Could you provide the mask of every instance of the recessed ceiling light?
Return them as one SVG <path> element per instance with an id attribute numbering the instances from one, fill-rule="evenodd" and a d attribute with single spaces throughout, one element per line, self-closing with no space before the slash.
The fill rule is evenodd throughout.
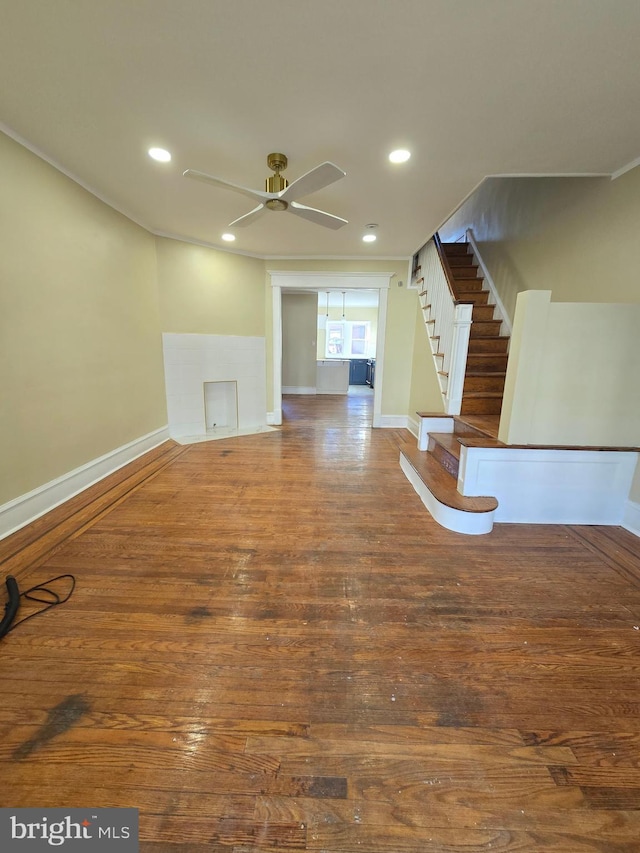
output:
<path id="1" fill-rule="evenodd" d="M 363 236 L 362 239 L 365 242 L 373 242 L 377 239 L 376 235 L 372 233 L 368 233 Z"/>
<path id="2" fill-rule="evenodd" d="M 167 162 L 171 161 L 171 156 L 170 152 L 164 149 L 156 147 L 151 147 L 148 151 L 149 156 L 153 159 L 159 162 Z"/>
<path id="3" fill-rule="evenodd" d="M 389 155 L 389 160 L 393 163 L 403 163 L 409 160 L 411 156 L 410 150 L 402 149 L 398 149 L 393 151 Z"/>
<path id="4" fill-rule="evenodd" d="M 227 242 L 231 242 L 235 241 L 236 238 L 234 234 L 230 233 L 225 233 L 221 235 L 223 240 Z"/>

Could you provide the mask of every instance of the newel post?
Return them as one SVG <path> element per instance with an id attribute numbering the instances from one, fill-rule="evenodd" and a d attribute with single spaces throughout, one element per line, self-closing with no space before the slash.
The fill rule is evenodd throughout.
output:
<path id="1" fill-rule="evenodd" d="M 453 332 L 451 355 L 445 402 L 445 413 L 453 415 L 460 415 L 468 349 L 472 319 L 473 304 L 469 303 L 456 304 L 454 311 Z"/>

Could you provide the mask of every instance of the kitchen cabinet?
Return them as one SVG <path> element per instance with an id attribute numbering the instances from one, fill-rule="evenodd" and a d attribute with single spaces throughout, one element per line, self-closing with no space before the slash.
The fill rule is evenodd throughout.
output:
<path id="1" fill-rule="evenodd" d="M 349 384 L 352 385 L 367 385 L 367 373 L 368 359 L 350 359 Z"/>

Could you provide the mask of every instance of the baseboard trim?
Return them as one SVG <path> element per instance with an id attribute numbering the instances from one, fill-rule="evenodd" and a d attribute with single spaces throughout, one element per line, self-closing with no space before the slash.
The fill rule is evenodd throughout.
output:
<path id="1" fill-rule="evenodd" d="M 410 429 L 409 424 L 410 417 L 404 415 L 374 415 L 373 422 L 373 428 L 385 428 L 398 429 L 403 428 Z"/>
<path id="2" fill-rule="evenodd" d="M 140 437 L 45 484 L 0 506 L 0 540 L 5 538 L 68 500 L 169 439 L 168 425 Z"/>
<path id="3" fill-rule="evenodd" d="M 638 537 L 640 537 L 640 503 L 638 503 L 628 500 L 625 507 L 621 526 Z"/>
<path id="4" fill-rule="evenodd" d="M 317 391 L 315 386 L 282 386 L 282 394 L 301 395 L 316 395 Z"/>

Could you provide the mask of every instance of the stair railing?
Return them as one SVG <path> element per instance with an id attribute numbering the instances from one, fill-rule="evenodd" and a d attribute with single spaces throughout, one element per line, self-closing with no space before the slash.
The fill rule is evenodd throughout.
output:
<path id="1" fill-rule="evenodd" d="M 460 414 L 473 307 L 470 303 L 456 301 L 452 275 L 438 236 L 438 234 L 419 251 L 419 264 L 423 279 L 419 283 L 420 301 L 436 368 L 446 414 Z"/>

